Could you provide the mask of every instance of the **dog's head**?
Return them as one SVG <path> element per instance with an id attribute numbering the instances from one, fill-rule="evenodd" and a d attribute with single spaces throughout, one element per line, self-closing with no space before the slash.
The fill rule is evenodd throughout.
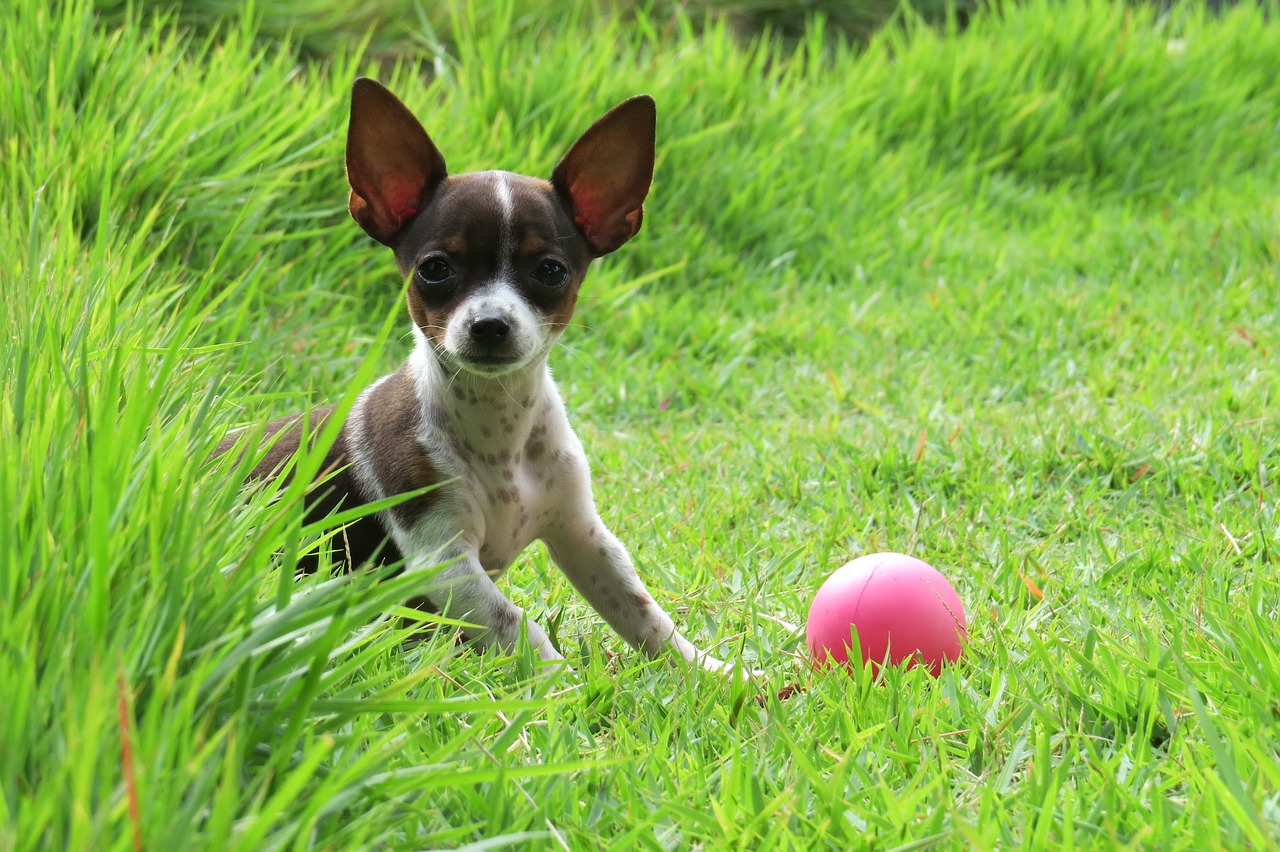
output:
<path id="1" fill-rule="evenodd" d="M 656 114 L 653 99 L 639 95 L 621 103 L 595 122 L 571 147 L 547 181 L 497 170 L 449 176 L 442 155 L 415 117 L 392 93 L 373 80 L 361 78 L 354 84 L 346 154 L 351 214 L 369 235 L 393 249 L 402 274 L 413 277 L 407 295 L 411 317 L 446 366 L 484 375 L 504 375 L 544 358 L 572 315 L 580 286 L 592 259 L 616 250 L 638 232 L 653 170 Z"/>

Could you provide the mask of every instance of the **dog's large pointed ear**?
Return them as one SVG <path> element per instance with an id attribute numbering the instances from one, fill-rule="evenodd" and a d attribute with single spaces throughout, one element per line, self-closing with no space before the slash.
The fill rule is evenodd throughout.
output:
<path id="1" fill-rule="evenodd" d="M 551 183 L 597 257 L 617 249 L 640 230 L 644 203 L 652 179 L 655 153 L 656 109 L 653 99 L 645 94 L 627 100 L 612 109 L 588 129 L 574 144 L 554 170 Z"/>
<path id="2" fill-rule="evenodd" d="M 371 237 L 385 244 L 391 244 L 408 221 L 428 202 L 432 193 L 447 174 L 444 159 L 422 126 L 404 104 L 382 85 L 369 78 L 358 78 L 353 87 L 346 151 L 346 170 L 351 189 L 349 209 L 352 216 Z"/>

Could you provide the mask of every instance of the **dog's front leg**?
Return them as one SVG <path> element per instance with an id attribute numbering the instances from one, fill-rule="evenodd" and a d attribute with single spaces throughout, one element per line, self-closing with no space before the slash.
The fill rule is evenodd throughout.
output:
<path id="1" fill-rule="evenodd" d="M 685 659 L 711 671 L 727 671 L 730 665 L 700 650 L 677 631 L 672 619 L 653 598 L 639 577 L 625 548 L 593 512 L 578 523 L 568 524 L 545 536 L 544 540 L 552 557 L 568 578 L 599 614 L 631 645 L 653 658 L 672 648 Z"/>
<path id="2" fill-rule="evenodd" d="M 511 651 L 516 644 L 524 622 L 529 642 L 542 660 L 548 662 L 562 661 L 563 657 L 553 646 L 544 629 L 501 593 L 488 573 L 483 569 L 477 553 L 471 550 L 461 550 L 438 559 L 418 558 L 409 560 L 411 570 L 427 570 L 446 562 L 447 566 L 435 574 L 426 596 L 442 614 L 484 628 L 478 631 L 466 631 L 467 637 L 482 647 L 495 646 L 505 651 Z"/>

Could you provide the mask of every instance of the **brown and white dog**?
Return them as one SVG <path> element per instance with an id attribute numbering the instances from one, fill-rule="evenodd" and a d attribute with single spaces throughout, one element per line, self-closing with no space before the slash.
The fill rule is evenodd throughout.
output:
<path id="1" fill-rule="evenodd" d="M 392 249 L 402 275 L 413 275 L 406 294 L 416 347 L 400 369 L 374 383 L 359 396 L 326 459 L 326 468 L 339 470 L 320 487 L 310 517 L 439 484 L 437 488 L 358 522 L 344 532 L 336 559 L 356 567 L 374 558 L 391 563 L 402 558 L 408 572 L 451 563 L 431 580 L 430 606 L 483 628 L 472 638 L 481 645 L 512 649 L 523 627 L 542 660 L 562 660 L 543 630 L 500 592 L 494 582 L 530 542 L 540 538 L 571 583 L 627 642 L 653 657 L 671 647 L 686 660 L 718 672 L 730 667 L 691 645 L 645 588 L 622 544 L 603 523 L 593 501 L 588 463 L 548 369 L 548 355 L 572 316 L 591 259 L 613 252 L 638 232 L 654 166 L 655 104 L 649 96 L 632 97 L 605 114 L 576 141 L 546 181 L 498 170 L 447 176 L 444 158 L 417 120 L 392 92 L 364 77 L 354 84 L 346 154 L 351 214 L 369 235 Z M 270 477 L 298 449 L 304 418 L 290 416 L 267 425 L 274 442 L 251 476 Z M 313 434 L 333 410 L 321 407 L 307 419 Z M 222 452 L 236 444 L 234 435 L 222 443 Z"/>

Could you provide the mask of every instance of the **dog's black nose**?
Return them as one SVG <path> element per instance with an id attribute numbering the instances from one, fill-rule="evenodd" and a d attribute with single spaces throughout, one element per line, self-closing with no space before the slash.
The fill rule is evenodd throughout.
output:
<path id="1" fill-rule="evenodd" d="M 490 347 L 495 347 L 504 343 L 510 334 L 511 329 L 509 323 L 504 317 L 491 315 L 478 317 L 472 320 L 469 329 L 469 333 L 472 340 L 479 345 Z"/>

